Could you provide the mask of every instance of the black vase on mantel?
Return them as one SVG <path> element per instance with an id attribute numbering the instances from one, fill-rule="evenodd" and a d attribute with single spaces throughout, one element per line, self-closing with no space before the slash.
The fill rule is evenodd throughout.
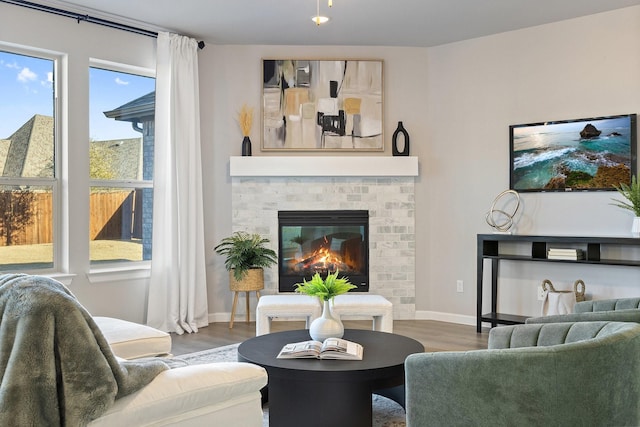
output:
<path id="1" fill-rule="evenodd" d="M 251 142 L 248 136 L 244 136 L 242 143 L 242 156 L 250 156 L 252 155 Z"/>
<path id="2" fill-rule="evenodd" d="M 392 141 L 392 152 L 393 156 L 409 156 L 409 150 L 410 138 L 408 133 L 404 127 L 402 121 L 399 121 L 397 128 L 393 134 Z M 402 152 L 398 148 L 398 137 L 401 136 L 404 143 L 402 146 Z"/>

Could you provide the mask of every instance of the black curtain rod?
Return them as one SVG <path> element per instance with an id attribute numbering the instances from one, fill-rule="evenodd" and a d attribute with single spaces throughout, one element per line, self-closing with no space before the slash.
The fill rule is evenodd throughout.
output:
<path id="1" fill-rule="evenodd" d="M 158 37 L 158 33 L 151 31 L 111 21 L 65 10 L 22 0 L 0 0 L 0 2 L 26 7 L 30 9 L 41 11 L 66 17 L 74 19 L 79 23 L 83 21 L 121 30 L 156 38 Z M 198 46 L 201 50 L 205 47 L 205 43 L 202 41 L 198 41 Z"/>

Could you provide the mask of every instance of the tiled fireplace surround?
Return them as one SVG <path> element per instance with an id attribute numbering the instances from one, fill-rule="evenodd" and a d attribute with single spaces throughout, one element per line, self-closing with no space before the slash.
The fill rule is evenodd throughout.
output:
<path id="1" fill-rule="evenodd" d="M 267 236 L 273 242 L 278 242 L 278 221 L 277 214 L 279 210 L 343 210 L 356 209 L 369 211 L 369 225 L 370 293 L 382 295 L 393 303 L 395 319 L 415 319 L 415 199 L 414 180 L 418 173 L 418 163 L 416 157 L 288 157 L 231 157 L 230 170 L 232 182 L 232 231 L 242 230 Z M 274 268 L 265 270 L 265 294 L 277 294 L 277 272 Z"/>

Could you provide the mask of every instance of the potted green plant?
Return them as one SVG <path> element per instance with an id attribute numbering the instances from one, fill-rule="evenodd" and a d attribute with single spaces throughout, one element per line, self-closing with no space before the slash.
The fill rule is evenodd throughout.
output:
<path id="1" fill-rule="evenodd" d="M 333 314 L 331 310 L 330 302 L 335 296 L 343 294 L 357 287 L 351 283 L 347 277 L 338 278 L 339 273 L 337 270 L 334 274 L 328 273 L 324 280 L 319 273 L 315 273 L 312 277 L 310 281 L 303 280 L 303 283 L 296 284 L 295 292 L 319 298 L 323 303 L 323 311 L 322 316 L 314 320 L 309 327 L 309 332 L 312 339 L 320 341 L 324 341 L 326 338 L 333 337 L 341 338 L 344 333 L 344 327 L 339 317 Z"/>
<path id="2" fill-rule="evenodd" d="M 242 281 L 247 275 L 251 269 L 262 269 L 277 264 L 277 255 L 275 251 L 265 246 L 270 240 L 257 234 L 252 234 L 242 231 L 238 231 L 220 241 L 220 242 L 214 249 L 217 254 L 225 256 L 225 267 L 231 273 L 235 280 Z"/>
<path id="3" fill-rule="evenodd" d="M 277 254 L 271 249 L 265 246 L 270 240 L 257 234 L 252 234 L 239 231 L 224 239 L 213 249 L 219 254 L 225 256 L 225 266 L 229 273 L 229 286 L 231 291 L 235 292 L 234 297 L 229 328 L 233 327 L 236 306 L 239 292 L 246 292 L 247 307 L 246 320 L 250 321 L 249 306 L 249 291 L 255 291 L 258 298 L 260 290 L 264 289 L 264 268 L 277 264 Z"/>
<path id="4" fill-rule="evenodd" d="M 637 180 L 636 176 L 632 176 L 631 183 L 630 185 L 623 183 L 615 187 L 620 194 L 625 197 L 626 201 L 617 199 L 612 199 L 615 203 L 612 204 L 621 208 L 629 210 L 633 212 L 635 216 L 633 221 L 632 230 L 632 235 L 635 237 L 640 237 L 640 185 Z"/>

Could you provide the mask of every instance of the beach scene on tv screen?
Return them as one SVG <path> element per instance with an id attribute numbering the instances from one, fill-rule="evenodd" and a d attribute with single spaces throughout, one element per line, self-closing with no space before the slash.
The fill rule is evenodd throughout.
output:
<path id="1" fill-rule="evenodd" d="M 621 183 L 630 183 L 632 154 L 631 115 L 612 118 L 589 119 L 558 123 L 512 126 L 512 188 L 521 191 L 553 191 L 613 189 Z"/>

